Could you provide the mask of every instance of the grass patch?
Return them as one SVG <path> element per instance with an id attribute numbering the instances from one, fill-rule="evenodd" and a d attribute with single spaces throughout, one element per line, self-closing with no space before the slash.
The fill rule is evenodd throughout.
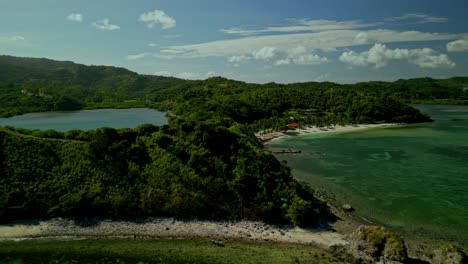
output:
<path id="1" fill-rule="evenodd" d="M 240 241 L 228 241 L 222 246 L 216 244 L 207 239 L 171 239 L 149 240 L 125 239 L 92 239 L 69 241 L 45 240 L 31 240 L 16 242 L 0 242 L 0 263 L 16 264 L 55 263 L 86 263 L 105 264 L 116 263 L 120 264 L 127 263 L 165 263 L 169 264 L 176 263 L 205 263 L 209 264 L 224 263 L 266 263 L 270 264 L 283 263 L 345 263 L 324 250 L 312 246 L 280 243 Z"/>

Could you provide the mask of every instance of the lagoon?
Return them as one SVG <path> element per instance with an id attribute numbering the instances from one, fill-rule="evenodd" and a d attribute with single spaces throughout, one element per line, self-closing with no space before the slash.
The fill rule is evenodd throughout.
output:
<path id="1" fill-rule="evenodd" d="M 32 113 L 6 118 L 0 118 L 0 126 L 11 126 L 19 128 L 46 130 L 51 129 L 58 131 L 66 131 L 74 129 L 85 130 L 93 130 L 101 127 L 124 128 L 133 128 L 139 125 L 149 123 L 149 124 L 162 125 L 167 124 L 167 119 L 164 112 L 160 112 L 149 108 L 134 108 L 130 109 L 104 109 L 76 111 L 58 112 L 52 112 Z"/>
<path id="2" fill-rule="evenodd" d="M 351 203 L 356 209 L 355 216 L 367 219 L 374 223 L 388 226 L 402 233 L 445 240 L 456 241 L 467 247 L 468 241 L 468 106 L 437 106 L 421 105 L 416 107 L 430 115 L 436 121 L 431 123 L 373 129 L 355 132 L 330 134 L 311 135 L 289 138 L 272 142 L 270 147 L 302 150 L 301 154 L 278 156 L 282 160 L 286 160 L 293 171 L 294 176 L 300 180 L 325 189 L 332 193 L 341 203 Z"/>

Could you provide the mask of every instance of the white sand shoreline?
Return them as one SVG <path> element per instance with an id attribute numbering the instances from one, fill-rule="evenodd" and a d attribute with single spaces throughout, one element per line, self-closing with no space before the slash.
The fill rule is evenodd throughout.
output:
<path id="1" fill-rule="evenodd" d="M 171 218 L 156 218 L 148 219 L 142 222 L 103 220 L 90 224 L 83 225 L 72 220 L 58 218 L 44 221 L 25 223 L 13 223 L 6 225 L 0 225 L 0 241 L 16 241 L 41 238 L 51 238 L 69 240 L 85 238 L 127 237 L 136 238 L 195 238 L 193 237 L 220 239 L 241 239 L 257 241 L 267 241 L 306 244 L 313 244 L 325 248 L 337 245 L 348 245 L 344 235 L 336 232 L 319 229 L 303 229 L 298 227 L 288 226 L 279 227 L 259 222 L 246 221 L 234 222 L 225 222 L 190 220 L 184 221 Z"/>
<path id="2" fill-rule="evenodd" d="M 348 132 L 353 132 L 362 130 L 366 130 L 374 128 L 378 128 L 394 126 L 401 125 L 396 123 L 384 123 L 380 124 L 370 124 L 348 125 L 333 125 L 325 127 L 308 126 L 308 127 L 289 130 L 283 132 L 277 131 L 273 132 L 269 132 L 263 131 L 255 133 L 256 137 L 265 145 L 269 144 L 274 141 L 291 137 L 302 136 L 306 135 L 319 134 L 339 133 Z"/>

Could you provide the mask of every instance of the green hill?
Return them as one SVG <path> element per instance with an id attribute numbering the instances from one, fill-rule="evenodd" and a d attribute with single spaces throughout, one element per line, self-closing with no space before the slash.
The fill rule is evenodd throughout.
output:
<path id="1" fill-rule="evenodd" d="M 143 106 L 172 111 L 168 126 L 157 127 L 150 124 L 131 129 L 102 128 L 95 131 L 30 131 L 22 129 L 4 128 L 0 130 L 0 219 L 6 219 L 64 216 L 79 217 L 137 217 L 160 216 L 195 217 L 214 219 L 260 219 L 271 222 L 292 223 L 300 225 L 316 225 L 328 216 L 327 208 L 314 198 L 311 189 L 295 181 L 286 165 L 279 162 L 259 144 L 253 132 L 269 128 L 281 130 L 292 120 L 303 125 L 317 125 L 390 122 L 427 122 L 430 118 L 405 103 L 417 100 L 463 102 L 467 97 L 466 84 L 468 78 L 399 80 L 393 83 L 373 82 L 345 85 L 331 83 L 263 84 L 251 84 L 218 77 L 200 81 L 189 81 L 173 78 L 140 75 L 122 68 L 102 66 L 91 66 L 41 59 L 0 56 L 0 115 L 6 116 L 37 111 L 70 110 L 86 108 Z"/>

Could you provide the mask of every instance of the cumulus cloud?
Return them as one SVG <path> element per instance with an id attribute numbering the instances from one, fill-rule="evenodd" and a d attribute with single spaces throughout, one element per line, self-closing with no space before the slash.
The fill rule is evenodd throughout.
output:
<path id="1" fill-rule="evenodd" d="M 468 40 L 461 39 L 463 40 L 458 40 L 451 42 L 446 45 L 447 49 L 447 51 L 451 52 L 455 52 L 468 51 Z"/>
<path id="2" fill-rule="evenodd" d="M 253 52 L 252 54 L 255 59 L 260 60 L 269 60 L 276 56 L 276 48 L 272 47 L 264 47 L 260 49 Z"/>
<path id="3" fill-rule="evenodd" d="M 322 82 L 326 81 L 330 79 L 331 75 L 330 73 L 325 73 L 320 75 L 319 75 L 314 78 L 313 77 L 313 81 L 318 82 Z"/>
<path id="4" fill-rule="evenodd" d="M 285 59 L 280 59 L 275 62 L 274 65 L 276 66 L 287 65 L 291 64 L 291 59 L 287 58 L 283 58 Z"/>
<path id="5" fill-rule="evenodd" d="M 268 27 L 264 29 L 251 29 L 235 28 L 221 29 L 220 31 L 226 34 L 251 35 L 274 32 L 281 33 L 308 32 L 315 32 L 335 30 L 347 30 L 365 28 L 369 28 L 378 25 L 374 23 L 362 23 L 356 20 L 350 21 L 321 20 L 297 19 L 293 19 L 289 25 L 273 27 Z"/>
<path id="6" fill-rule="evenodd" d="M 353 43 L 357 45 L 364 44 L 368 43 L 370 40 L 368 34 L 365 32 L 359 32 L 355 37 L 353 40 Z"/>
<path id="7" fill-rule="evenodd" d="M 157 24 L 158 26 L 159 24 L 162 29 L 167 29 L 174 28 L 176 25 L 176 20 L 173 18 L 167 15 L 164 11 L 160 10 L 155 10 L 153 11 L 141 14 L 138 20 L 138 21 L 142 22 L 146 24 L 148 28 L 154 28 Z"/>
<path id="8" fill-rule="evenodd" d="M 154 75 L 161 76 L 169 77 L 173 77 L 172 73 L 168 71 L 157 71 L 159 72 L 155 72 Z"/>
<path id="9" fill-rule="evenodd" d="M 339 59 L 345 63 L 356 66 L 373 66 L 376 68 L 381 68 L 387 66 L 390 61 L 395 60 L 405 60 L 422 68 L 451 68 L 455 67 L 455 63 L 451 61 L 447 55 L 443 54 L 439 54 L 435 51 L 429 48 L 417 49 L 389 49 L 383 44 L 376 44 L 367 51 L 360 53 L 352 51 L 343 52 Z"/>
<path id="10" fill-rule="evenodd" d="M 449 40 L 456 39 L 457 35 L 453 34 L 421 32 L 419 31 L 403 31 L 385 30 L 384 29 L 363 31 L 353 30 L 340 30 L 311 33 L 284 34 L 278 35 L 254 36 L 208 42 L 198 44 L 171 46 L 160 51 L 161 54 L 172 55 L 176 57 L 185 58 L 224 57 L 228 58 L 234 56 L 253 56 L 258 58 L 267 57 L 271 57 L 275 54 L 287 54 L 290 50 L 300 46 L 307 50 L 312 51 L 318 50 L 329 51 L 339 48 L 368 44 L 381 43 L 408 42 L 442 40 Z"/>
<path id="11" fill-rule="evenodd" d="M 210 71 L 206 73 L 205 76 L 208 77 L 212 77 L 216 76 L 216 72 L 212 71 Z"/>
<path id="12" fill-rule="evenodd" d="M 241 63 L 244 63 L 251 60 L 255 60 L 268 61 L 275 60 L 274 65 L 276 66 L 293 64 L 304 65 L 308 65 L 321 64 L 330 61 L 326 58 L 315 54 L 310 53 L 305 47 L 301 46 L 297 46 L 288 50 L 280 50 L 276 48 L 272 47 L 264 47 L 258 50 L 254 51 L 248 55 L 236 55 L 227 58 L 228 62 L 233 63 L 234 67 L 239 67 Z"/>
<path id="13" fill-rule="evenodd" d="M 70 21 L 77 22 L 81 23 L 83 20 L 83 15 L 79 13 L 72 13 L 70 14 L 65 18 Z"/>
<path id="14" fill-rule="evenodd" d="M 167 71 L 157 71 L 159 72 L 155 72 L 154 75 L 161 76 L 170 77 L 174 77 L 182 79 L 194 80 L 208 78 L 212 77 L 216 75 L 216 72 L 212 71 L 207 72 L 203 74 L 202 73 L 190 72 L 186 72 L 174 73 Z"/>
<path id="15" fill-rule="evenodd" d="M 215 76 L 216 73 L 214 71 L 210 71 L 204 74 L 203 74 L 192 72 L 182 72 L 175 74 L 175 77 L 182 79 L 195 80 L 204 79 L 209 78 Z"/>
<path id="16" fill-rule="evenodd" d="M 434 50 L 426 48 L 421 49 L 417 49 L 410 52 L 410 62 L 415 64 L 422 68 L 454 68 L 456 65 L 456 63 L 450 60 L 450 58 L 445 54 L 438 54 Z"/>
<path id="17" fill-rule="evenodd" d="M 419 13 L 408 13 L 406 14 L 401 15 L 403 16 L 389 18 L 391 19 L 388 20 L 397 21 L 408 21 L 412 23 L 418 24 L 435 23 L 444 23 L 448 21 L 448 19 L 444 17 L 439 17 L 427 14 Z"/>
<path id="18" fill-rule="evenodd" d="M 320 57 L 319 55 L 313 54 L 305 54 L 307 55 L 302 55 L 295 57 L 292 58 L 292 62 L 295 64 L 302 65 L 313 65 L 325 63 L 329 61 L 326 57 Z"/>
<path id="19" fill-rule="evenodd" d="M 182 72 L 177 74 L 176 73 L 176 77 L 183 79 L 187 79 L 191 80 L 200 79 L 201 77 L 202 76 L 198 73 L 188 72 Z"/>
<path id="20" fill-rule="evenodd" d="M 250 60 L 272 61 L 272 65 L 276 66 L 293 64 L 300 65 L 316 65 L 326 63 L 330 61 L 327 57 L 319 56 L 319 52 L 326 52 L 335 51 L 339 48 L 345 48 L 362 45 L 378 43 L 413 42 L 419 41 L 450 40 L 461 37 L 455 34 L 433 33 L 414 31 L 400 31 L 379 29 L 363 31 L 355 30 L 339 30 L 310 33 L 283 34 L 277 35 L 253 36 L 188 45 L 170 46 L 160 50 L 160 54 L 155 54 L 155 57 L 171 59 L 174 58 L 194 58 L 223 57 L 235 67 Z M 348 55 L 354 54 L 344 54 L 343 60 Z"/>
<path id="21" fill-rule="evenodd" d="M 111 24 L 110 19 L 106 18 L 103 19 L 95 22 L 94 21 L 93 26 L 96 28 L 100 30 L 110 31 L 119 30 L 120 28 L 120 26 L 113 24 Z"/>
<path id="22" fill-rule="evenodd" d="M 316 54 L 312 54 L 308 52 L 306 48 L 303 46 L 297 46 L 285 52 L 285 54 L 282 59 L 277 60 L 275 63 L 276 66 L 293 64 L 302 65 L 316 65 L 328 62 L 329 61 L 326 57 L 322 57 Z"/>
<path id="23" fill-rule="evenodd" d="M 252 58 L 249 56 L 244 55 L 241 55 L 237 56 L 232 56 L 228 58 L 228 62 L 233 63 L 242 63 L 250 60 Z"/>

